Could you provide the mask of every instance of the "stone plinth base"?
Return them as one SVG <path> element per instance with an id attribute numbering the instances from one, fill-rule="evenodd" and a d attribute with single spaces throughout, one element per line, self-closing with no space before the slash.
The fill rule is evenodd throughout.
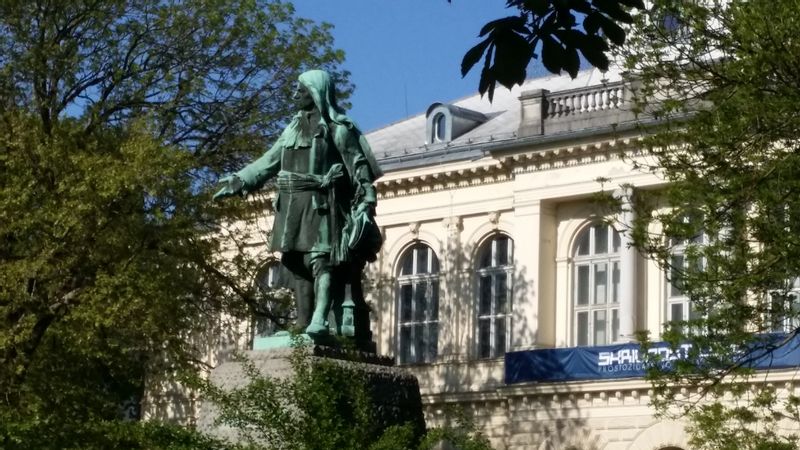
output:
<path id="1" fill-rule="evenodd" d="M 414 376 L 403 370 L 393 366 L 393 358 L 382 356 L 372 353 L 342 350 L 333 347 L 309 346 L 304 349 L 309 352 L 312 359 L 323 358 L 362 371 L 366 375 L 368 391 L 371 395 L 373 406 L 373 416 L 382 427 L 411 423 L 417 431 L 418 437 L 424 433 L 425 427 L 418 381 Z M 246 357 L 261 374 L 278 379 L 292 376 L 293 370 L 290 359 L 292 355 L 298 349 L 287 347 L 245 352 Z M 213 384 L 225 390 L 243 387 L 250 381 L 244 371 L 241 363 L 237 361 L 229 361 L 221 364 L 211 371 L 210 380 Z M 218 412 L 216 406 L 208 401 L 203 401 L 200 406 L 197 425 L 200 430 L 215 436 L 236 441 L 239 435 L 235 429 L 214 424 Z"/>
<path id="2" fill-rule="evenodd" d="M 305 345 L 337 349 L 341 348 L 343 342 L 347 344 L 351 347 L 359 350 L 362 354 L 366 354 L 370 353 L 375 354 L 376 350 L 376 343 L 373 341 L 358 341 L 354 339 L 338 337 L 333 335 L 311 336 L 305 333 L 294 335 L 286 331 L 280 331 L 271 336 L 255 338 L 253 342 L 253 350 L 268 350 L 293 347 L 297 342 Z"/>

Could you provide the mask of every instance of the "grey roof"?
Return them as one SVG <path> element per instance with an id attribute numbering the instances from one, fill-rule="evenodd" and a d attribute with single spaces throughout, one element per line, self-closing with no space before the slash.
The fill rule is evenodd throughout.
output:
<path id="1" fill-rule="evenodd" d="M 376 157 L 384 171 L 391 171 L 407 167 L 409 161 L 424 159 L 424 164 L 435 164 L 456 159 L 478 157 L 481 153 L 474 144 L 513 140 L 519 127 L 520 115 L 520 105 L 519 96 L 523 92 L 535 89 L 544 89 L 554 92 L 596 85 L 604 81 L 609 82 L 619 81 L 621 77 L 617 71 L 610 71 L 603 73 L 596 69 L 580 71 L 576 78 L 572 79 L 567 75 L 556 75 L 526 80 L 522 86 L 516 86 L 511 90 L 498 86 L 492 103 L 488 99 L 477 94 L 448 103 L 456 106 L 484 114 L 489 120 L 466 133 L 447 143 L 426 144 L 426 116 L 424 112 L 367 133 L 366 137 Z"/>

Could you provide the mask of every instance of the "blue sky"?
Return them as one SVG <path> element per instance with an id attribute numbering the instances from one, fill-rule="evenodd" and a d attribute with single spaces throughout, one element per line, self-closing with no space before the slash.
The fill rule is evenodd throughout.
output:
<path id="1" fill-rule="evenodd" d="M 449 101 L 477 93 L 479 66 L 462 80 L 460 73 L 460 62 L 465 52 L 480 41 L 477 36 L 480 29 L 487 21 L 514 14 L 515 10 L 505 9 L 505 0 L 453 0 L 452 4 L 444 0 L 293 0 L 298 16 L 333 24 L 334 45 L 346 52 L 345 68 L 351 71 L 356 90 L 351 99 L 352 107 L 349 114 L 366 132 L 425 111 L 430 104 L 437 101 Z M 528 76 L 537 75 L 529 71 Z"/>

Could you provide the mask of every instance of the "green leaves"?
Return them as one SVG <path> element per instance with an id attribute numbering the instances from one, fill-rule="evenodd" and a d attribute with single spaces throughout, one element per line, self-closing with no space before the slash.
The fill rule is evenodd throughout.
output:
<path id="1" fill-rule="evenodd" d="M 762 336 L 780 330 L 791 336 L 798 332 L 797 283 L 800 276 L 800 228 L 796 225 L 800 210 L 800 158 L 796 148 L 800 137 L 798 59 L 800 45 L 795 37 L 800 14 L 792 1 L 751 2 L 655 0 L 636 22 L 623 51 L 627 66 L 639 84 L 639 109 L 663 121 L 644 141 L 653 160 L 647 166 L 669 183 L 659 192 L 637 192 L 635 245 L 674 278 L 694 316 L 667 326 L 660 337 L 692 345 L 694 359 L 675 366 L 673 371 L 650 371 L 657 396 L 652 397 L 660 411 L 678 411 L 690 418 L 692 447 L 705 450 L 797 448 L 798 436 L 784 433 L 782 421 L 798 422 L 797 399 L 788 392 L 752 382 L 766 375 L 749 369 L 750 359 L 741 352 L 742 348 L 768 356 L 779 346 Z M 689 402 L 673 395 L 675 386 L 685 383 L 702 387 L 699 398 Z"/>
<path id="2" fill-rule="evenodd" d="M 603 70 L 607 70 L 609 62 L 607 54 L 609 50 L 608 40 L 615 45 L 622 45 L 625 41 L 626 33 L 620 24 L 630 24 L 634 20 L 627 9 L 644 9 L 642 0 L 617 1 L 613 0 L 508 0 L 507 7 L 519 9 L 519 15 L 491 21 L 480 30 L 479 37 L 486 37 L 466 53 L 460 66 L 463 77 L 485 56 L 479 84 L 479 92 L 492 99 L 496 82 L 508 88 L 525 81 L 526 70 L 532 59 L 538 58 L 536 48 L 541 48 L 541 62 L 548 71 L 558 74 L 563 70 L 575 78 L 580 68 L 579 51 L 590 64 Z"/>
<path id="3" fill-rule="evenodd" d="M 137 417 L 147 381 L 149 389 L 199 369 L 201 336 L 222 317 L 242 318 L 251 314 L 256 302 L 252 295 L 252 274 L 262 261 L 241 251 L 237 240 L 250 238 L 239 229 L 223 241 L 222 224 L 252 216 L 260 207 L 247 202 L 211 203 L 208 185 L 221 173 L 262 152 L 292 109 L 289 99 L 296 75 L 309 67 L 327 68 L 348 88 L 346 73 L 338 68 L 344 54 L 331 46 L 330 28 L 294 16 L 292 6 L 282 2 L 249 0 L 164 2 L 154 0 L 89 2 L 67 0 L 56 3 L 0 2 L 0 364 L 0 448 L 138 448 L 128 440 L 113 438 L 127 404 Z M 133 428 L 128 431 L 142 439 L 141 448 L 163 448 Z M 220 261 L 223 248 L 229 260 Z"/>

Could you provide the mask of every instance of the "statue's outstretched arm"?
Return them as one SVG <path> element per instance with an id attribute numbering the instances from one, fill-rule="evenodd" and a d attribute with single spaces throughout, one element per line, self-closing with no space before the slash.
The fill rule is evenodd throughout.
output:
<path id="1" fill-rule="evenodd" d="M 272 147 L 259 158 L 234 174 L 223 177 L 218 181 L 222 188 L 212 197 L 216 200 L 235 195 L 245 195 L 258 189 L 279 172 L 283 146 L 282 139 L 279 139 Z"/>

